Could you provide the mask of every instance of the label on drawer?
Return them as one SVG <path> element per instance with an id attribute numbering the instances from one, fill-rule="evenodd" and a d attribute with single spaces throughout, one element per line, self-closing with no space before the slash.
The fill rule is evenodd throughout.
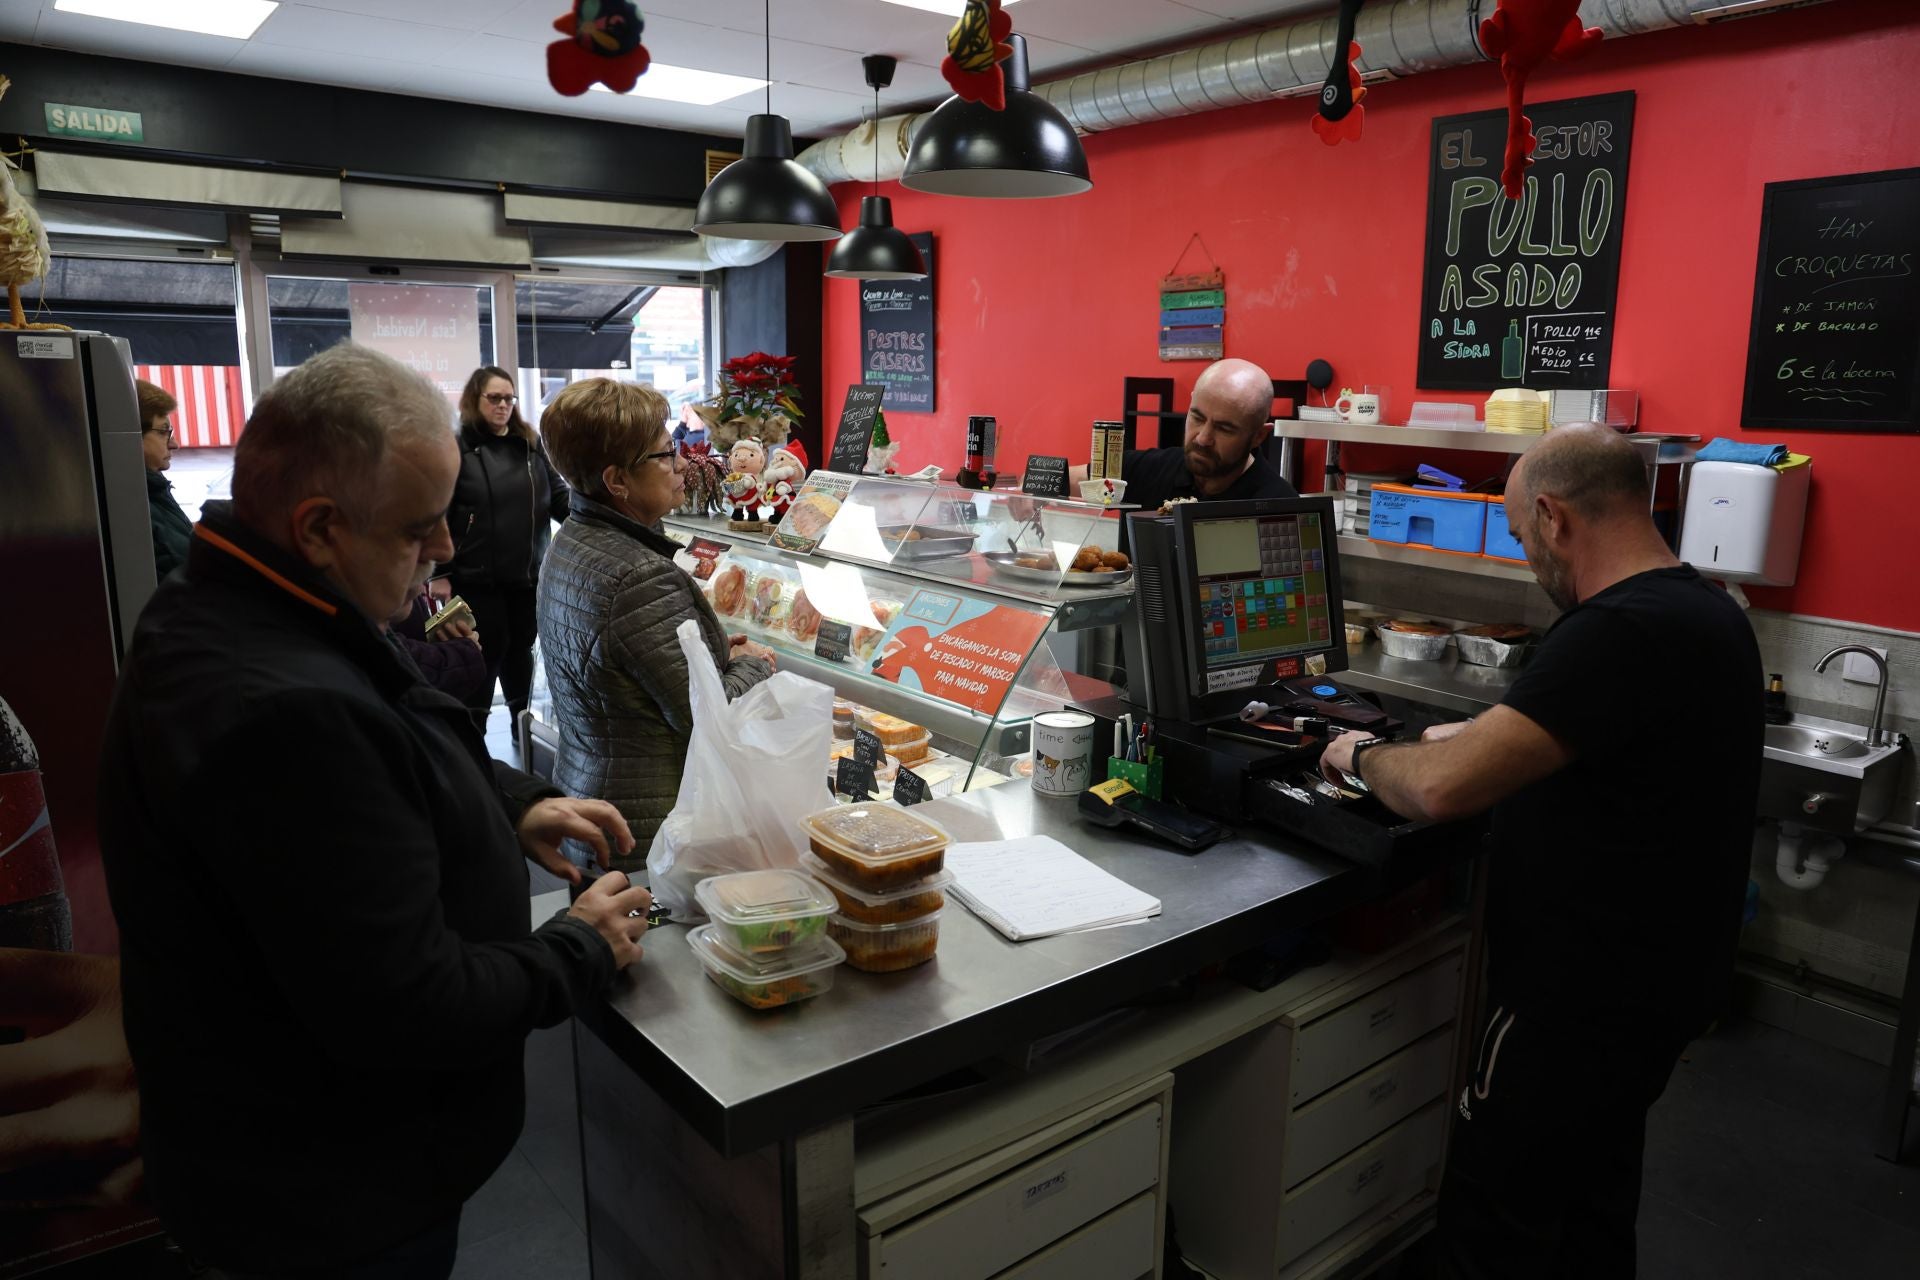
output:
<path id="1" fill-rule="evenodd" d="M 1051 1175 L 1024 1188 L 1022 1199 L 1022 1209 L 1030 1209 L 1066 1189 L 1069 1175 L 1064 1168 Z"/>

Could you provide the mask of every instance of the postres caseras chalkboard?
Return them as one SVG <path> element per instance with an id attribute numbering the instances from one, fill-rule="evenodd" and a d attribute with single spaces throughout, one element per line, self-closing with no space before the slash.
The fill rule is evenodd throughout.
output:
<path id="1" fill-rule="evenodd" d="M 1499 187 L 1508 114 L 1502 110 L 1435 118 L 1432 124 L 1428 221 L 1417 375 L 1420 387 L 1467 390 L 1520 386 L 1541 390 L 1608 387 L 1635 95 L 1624 92 L 1526 106 L 1537 141 L 1521 200 L 1507 198 Z"/>
<path id="2" fill-rule="evenodd" d="M 1764 193 L 1742 416 L 1743 427 L 1890 432 L 1920 432 L 1920 279 L 1914 268 L 1920 256 L 1920 168 L 1767 184 Z"/>
<path id="3" fill-rule="evenodd" d="M 935 408 L 935 375 L 936 371 L 933 238 L 931 233 L 918 233 L 909 237 L 920 250 L 929 274 L 922 280 L 868 280 L 860 282 L 860 318 L 864 383 L 885 385 L 888 414 L 903 412 L 932 413 Z"/>

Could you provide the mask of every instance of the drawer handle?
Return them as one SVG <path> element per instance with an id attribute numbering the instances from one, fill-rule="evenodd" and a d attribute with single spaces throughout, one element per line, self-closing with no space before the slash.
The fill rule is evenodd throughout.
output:
<path id="1" fill-rule="evenodd" d="M 1358 1170 L 1355 1176 L 1352 1194 L 1359 1194 L 1379 1178 L 1385 1169 L 1385 1161 L 1383 1157 L 1372 1161 Z"/>
<path id="2" fill-rule="evenodd" d="M 1022 1209 L 1029 1209 L 1064 1190 L 1068 1182 L 1068 1170 L 1061 1170 L 1028 1186 L 1022 1193 Z"/>
<path id="3" fill-rule="evenodd" d="M 1368 1102 L 1369 1106 L 1377 1105 L 1397 1093 L 1398 1085 L 1397 1079 L 1391 1077 L 1373 1086 L 1368 1093 Z"/>
<path id="4" fill-rule="evenodd" d="M 1397 1014 L 1397 998 L 1369 1014 L 1369 1031 L 1377 1031 L 1391 1022 Z"/>

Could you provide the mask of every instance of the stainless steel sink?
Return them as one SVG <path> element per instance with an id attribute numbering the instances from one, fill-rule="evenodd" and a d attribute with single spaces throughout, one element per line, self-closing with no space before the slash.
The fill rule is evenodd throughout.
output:
<path id="1" fill-rule="evenodd" d="M 1796 723 L 1765 726 L 1765 741 L 1767 746 L 1792 755 L 1808 757 L 1815 760 L 1832 759 L 1856 759 L 1866 756 L 1869 750 L 1863 737 L 1852 737 L 1830 729 L 1821 729 Z"/>
<path id="2" fill-rule="evenodd" d="M 1885 818 L 1891 807 L 1905 739 L 1891 733 L 1883 746 L 1870 746 L 1866 727 L 1796 714 L 1789 724 L 1765 727 L 1759 816 L 1793 822 L 1842 835 L 1871 826 Z"/>

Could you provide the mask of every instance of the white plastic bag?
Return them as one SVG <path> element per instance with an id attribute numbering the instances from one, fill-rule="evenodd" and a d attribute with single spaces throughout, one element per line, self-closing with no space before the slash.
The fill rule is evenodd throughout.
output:
<path id="1" fill-rule="evenodd" d="M 806 843 L 798 819 L 834 804 L 824 776 L 832 742 L 832 690 L 821 683 L 781 671 L 730 702 L 697 621 L 689 618 L 675 631 L 689 667 L 692 733 L 676 805 L 659 827 L 646 857 L 651 893 L 680 920 L 703 917 L 692 893 L 696 884 L 711 875 L 776 867 L 797 867 Z"/>

